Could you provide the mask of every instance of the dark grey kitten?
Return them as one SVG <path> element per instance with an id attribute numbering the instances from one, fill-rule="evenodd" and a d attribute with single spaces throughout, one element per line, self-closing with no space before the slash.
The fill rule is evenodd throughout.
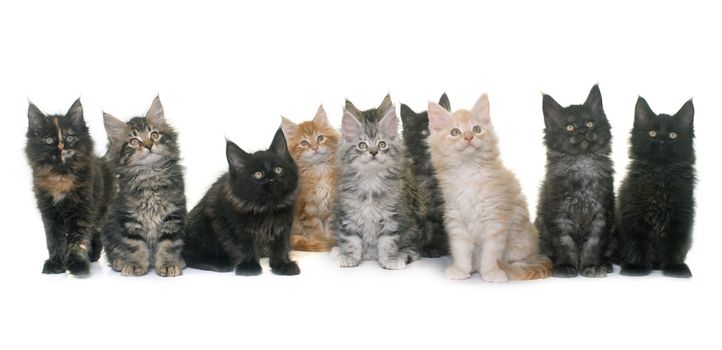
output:
<path id="1" fill-rule="evenodd" d="M 398 119 L 389 95 L 386 97 L 378 108 L 363 111 L 359 111 L 350 101 L 346 101 L 342 123 L 342 141 L 338 149 L 339 165 L 339 174 L 333 226 L 339 251 L 339 258 L 338 262 L 341 267 L 355 267 L 363 260 L 377 260 L 382 267 L 388 269 L 403 269 L 409 263 L 419 258 L 413 246 L 419 232 L 407 216 L 403 202 L 405 151 L 398 133 Z"/>
<path id="2" fill-rule="evenodd" d="M 611 128 L 604 112 L 599 87 L 594 85 L 584 105 L 573 105 L 563 108 L 549 95 L 543 96 L 543 110 L 545 122 L 545 142 L 547 149 L 547 159 L 546 176 L 540 192 L 536 224 L 539 230 L 541 251 L 552 259 L 554 264 L 553 275 L 557 277 L 574 277 L 579 273 L 588 277 L 604 277 L 611 271 L 608 256 L 614 209 L 613 174 L 613 164 L 610 158 L 611 148 Z"/>
<path id="3" fill-rule="evenodd" d="M 105 127 L 109 138 L 108 155 L 116 171 L 119 192 L 111 207 L 109 217 L 104 227 L 103 241 L 108 259 L 113 269 L 126 276 L 146 274 L 152 263 L 159 275 L 170 277 L 181 275 L 185 264 L 181 257 L 182 241 L 187 212 L 182 168 L 179 162 L 180 158 L 176 132 L 165 120 L 163 108 L 157 96 L 145 117 L 134 117 L 126 123 L 104 112 Z"/>

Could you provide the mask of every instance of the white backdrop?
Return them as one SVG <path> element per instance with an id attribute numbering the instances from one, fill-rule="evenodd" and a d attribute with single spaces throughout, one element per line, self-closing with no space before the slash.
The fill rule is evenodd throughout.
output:
<path id="1" fill-rule="evenodd" d="M 722 243 L 716 217 L 718 209 L 720 104 L 720 10 L 704 3 L 664 4 L 658 1 L 599 5 L 552 1 L 494 4 L 475 2 L 366 2 L 200 2 L 196 3 L 129 1 L 108 4 L 97 2 L 3 2 L 0 6 L 0 113 L 3 118 L 2 243 L 0 247 L 2 286 L 0 293 L 1 349 L 48 347 L 84 349 L 142 347 L 211 347 L 388 348 L 392 346 L 459 349 L 535 346 L 582 347 L 592 349 L 643 347 L 720 348 L 717 320 L 720 313 L 719 250 Z M 613 130 L 617 183 L 622 179 L 627 162 L 628 137 L 637 95 L 645 96 L 655 112 L 674 113 L 688 98 L 695 98 L 699 181 L 695 244 L 687 259 L 695 276 L 691 281 L 665 278 L 659 274 L 634 280 L 614 274 L 606 279 L 552 279 L 496 285 L 482 283 L 478 275 L 467 281 L 445 281 L 442 272 L 449 259 L 422 260 L 403 271 L 383 271 L 375 262 L 342 271 L 326 254 L 296 253 L 303 274 L 291 278 L 271 275 L 265 260 L 263 276 L 250 278 L 189 270 L 180 278 L 162 279 L 154 274 L 139 278 L 123 278 L 104 265 L 94 264 L 89 278 L 40 274 L 46 252 L 42 226 L 31 190 L 31 174 L 23 152 L 28 98 L 46 112 L 64 113 L 79 95 L 99 153 L 106 149 L 101 110 L 124 119 L 144 113 L 159 92 L 167 117 L 180 131 L 190 209 L 225 167 L 224 136 L 250 151 L 268 147 L 282 114 L 298 122 L 312 117 L 319 103 L 323 103 L 333 124 L 339 126 L 344 97 L 364 109 L 377 105 L 388 91 L 395 103 L 405 102 L 418 111 L 447 91 L 453 108 L 470 108 L 481 92 L 489 91 L 492 119 L 500 135 L 503 161 L 519 175 L 533 213 L 545 162 L 542 134 L 541 92 L 549 93 L 563 105 L 583 102 L 591 86 L 598 82 Z"/>

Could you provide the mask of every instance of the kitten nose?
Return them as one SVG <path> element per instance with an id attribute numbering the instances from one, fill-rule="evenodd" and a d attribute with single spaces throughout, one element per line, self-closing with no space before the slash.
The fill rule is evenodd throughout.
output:
<path id="1" fill-rule="evenodd" d="M 148 144 L 146 144 L 144 143 L 145 148 L 149 150 L 150 151 L 152 149 L 153 145 L 152 143 Z"/>
<path id="2" fill-rule="evenodd" d="M 378 153 L 378 150 L 374 149 L 370 150 L 369 149 L 369 153 L 373 156 L 375 157 Z"/>
<path id="3" fill-rule="evenodd" d="M 319 146 L 317 145 L 313 147 L 312 148 L 313 151 L 317 151 L 319 148 Z"/>
<path id="4" fill-rule="evenodd" d="M 470 141 L 474 138 L 473 134 L 469 131 L 465 131 L 467 132 L 464 132 L 463 136 L 466 141 Z"/>

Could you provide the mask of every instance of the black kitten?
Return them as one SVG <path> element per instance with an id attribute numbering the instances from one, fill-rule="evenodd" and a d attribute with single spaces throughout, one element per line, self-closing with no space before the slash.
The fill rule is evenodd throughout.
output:
<path id="1" fill-rule="evenodd" d="M 230 171 L 221 176 L 189 214 L 186 240 L 183 255 L 188 266 L 199 269 L 223 272 L 235 270 L 238 275 L 257 275 L 261 273 L 260 257 L 269 256 L 272 273 L 283 275 L 295 275 L 300 272 L 296 263 L 289 258 L 290 246 L 289 242 L 298 177 L 297 168 L 288 151 L 284 135 L 279 127 L 269 149 L 251 154 L 245 152 L 231 141 L 227 141 L 226 153 Z"/>
<path id="2" fill-rule="evenodd" d="M 102 248 L 97 223 L 101 221 L 113 196 L 114 180 L 108 164 L 94 155 L 94 145 L 84 120 L 82 106 L 78 98 L 65 115 L 44 115 L 33 103 L 29 104 L 26 154 L 33 172 L 34 191 L 44 224 L 49 258 L 44 262 L 43 273 L 61 273 L 67 270 L 73 274 L 80 275 L 89 274 L 89 262 L 98 261 Z"/>
<path id="3" fill-rule="evenodd" d="M 545 142 L 547 149 L 546 177 L 540 191 L 536 224 L 539 230 L 541 251 L 552 259 L 554 264 L 553 275 L 559 277 L 573 277 L 579 274 L 589 277 L 605 277 L 607 273 L 612 271 L 609 256 L 614 207 L 613 176 L 613 164 L 610 158 L 611 148 L 611 134 L 610 125 L 603 110 L 602 99 L 599 87 L 594 85 L 584 105 L 571 105 L 564 108 L 548 95 L 543 95 L 543 111 L 545 122 Z"/>
<path id="4" fill-rule="evenodd" d="M 417 250 L 425 257 L 435 258 L 449 254 L 448 236 L 443 221 L 444 203 L 431 161 L 426 141 L 429 134 L 429 125 L 427 112 L 416 113 L 405 104 L 401 104 L 401 117 L 403 124 L 403 138 L 410 160 L 408 171 L 410 179 L 405 182 L 404 196 L 406 197 L 405 203 L 411 217 L 416 221 L 420 231 L 418 246 Z M 450 111 L 450 103 L 447 95 L 443 93 L 438 104 Z"/>
<path id="5" fill-rule="evenodd" d="M 691 271 L 684 261 L 690 247 L 694 214 L 695 156 L 693 144 L 694 132 L 693 128 L 694 108 L 692 101 L 687 101 L 674 116 L 663 114 L 656 115 L 643 98 L 639 97 L 636 105 L 634 126 L 632 130 L 630 156 L 631 160 L 627 175 L 619 191 L 616 229 L 620 262 L 622 267 L 621 274 L 632 276 L 648 275 L 652 269 L 661 269 L 665 275 L 675 277 L 692 277 Z"/>

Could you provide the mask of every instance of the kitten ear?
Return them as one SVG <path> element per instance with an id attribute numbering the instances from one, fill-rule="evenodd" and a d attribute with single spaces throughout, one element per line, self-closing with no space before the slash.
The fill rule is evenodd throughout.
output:
<path id="1" fill-rule="evenodd" d="M 317 126 L 325 126 L 330 127 L 330 123 L 327 116 L 326 112 L 322 104 L 321 104 L 317 110 L 316 114 L 313 119 L 313 124 Z"/>
<path id="2" fill-rule="evenodd" d="M 290 155 L 288 151 L 286 139 L 284 135 L 283 131 L 281 127 L 279 127 L 276 132 L 269 148 L 269 150 L 278 155 L 290 159 Z"/>
<path id="3" fill-rule="evenodd" d="M 443 93 L 438 103 L 440 105 L 448 111 L 451 111 L 451 107 L 449 99 L 446 93 Z"/>
<path id="4" fill-rule="evenodd" d="M 398 127 L 399 121 L 395 109 L 392 104 L 391 109 L 387 110 L 387 113 L 383 116 L 379 122 L 379 126 L 383 134 L 392 139 L 398 136 Z"/>
<path id="5" fill-rule="evenodd" d="M 246 161 L 249 157 L 249 154 L 244 151 L 232 141 L 226 139 L 226 154 L 228 163 L 231 170 L 240 171 L 244 168 Z"/>
<path id="6" fill-rule="evenodd" d="M 287 139 L 288 138 L 292 138 L 298 128 L 298 124 L 297 124 L 290 120 L 282 116 L 281 128 Z"/>
<path id="7" fill-rule="evenodd" d="M 395 108 L 393 104 L 389 93 L 384 98 L 381 103 L 377 109 L 378 114 L 382 116 L 385 116 L 391 110 L 395 110 Z"/>
<path id="8" fill-rule="evenodd" d="M 113 143 L 118 143 L 122 141 L 125 136 L 126 132 L 126 123 L 122 121 L 107 113 L 103 112 L 104 126 L 109 139 Z"/>
<path id="9" fill-rule="evenodd" d="M 28 124 L 30 129 L 35 133 L 36 133 L 45 126 L 47 125 L 47 119 L 43 112 L 40 111 L 38 107 L 31 102 L 29 102 L 28 115 Z"/>
<path id="10" fill-rule="evenodd" d="M 83 129 L 86 125 L 84 119 L 83 112 L 83 108 L 80 99 L 78 98 L 69 109 L 66 114 L 65 117 L 71 124 L 74 129 L 77 130 Z"/>
<path id="11" fill-rule="evenodd" d="M 486 122 L 490 121 L 490 108 L 489 104 L 488 95 L 485 93 L 483 93 L 476 102 L 471 111 L 472 115 L 476 116 L 478 118 L 482 120 L 480 121 Z"/>
<path id="12" fill-rule="evenodd" d="M 408 106 L 404 104 L 401 104 L 400 109 L 400 113 L 401 119 L 403 124 L 406 125 L 414 121 L 412 120 L 416 117 L 416 113 Z"/>
<path id="13" fill-rule="evenodd" d="M 360 112 L 356 108 L 350 101 L 346 100 L 346 105 L 344 109 L 344 113 L 342 119 L 342 133 L 344 138 L 347 142 L 351 142 L 358 139 L 362 131 L 362 125 L 359 119 L 360 117 Z"/>
<path id="14" fill-rule="evenodd" d="M 635 114 L 634 127 L 642 127 L 647 125 L 651 123 L 652 118 L 656 116 L 656 115 L 652 110 L 645 99 L 640 96 L 637 101 L 635 108 Z"/>
<path id="15" fill-rule="evenodd" d="M 543 93 L 543 101 L 542 106 L 544 119 L 545 123 L 545 127 L 550 128 L 556 125 L 559 125 L 563 118 L 563 107 L 559 104 L 549 95 Z"/>
<path id="16" fill-rule="evenodd" d="M 597 83 L 592 88 L 584 104 L 584 106 L 591 110 L 594 115 L 604 115 L 601 93 Z"/>
<path id="17" fill-rule="evenodd" d="M 429 124 L 433 130 L 439 131 L 444 130 L 447 126 L 451 118 L 450 112 L 440 105 L 436 103 L 429 101 L 428 106 L 428 114 Z"/>
<path id="18" fill-rule="evenodd" d="M 694 119 L 694 106 L 691 99 L 686 102 L 674 116 L 675 120 L 677 120 L 687 127 L 692 126 Z"/>
<path id="19" fill-rule="evenodd" d="M 157 126 L 164 125 L 166 122 L 164 114 L 164 110 L 158 95 L 152 102 L 152 104 L 145 117 L 150 124 Z"/>

